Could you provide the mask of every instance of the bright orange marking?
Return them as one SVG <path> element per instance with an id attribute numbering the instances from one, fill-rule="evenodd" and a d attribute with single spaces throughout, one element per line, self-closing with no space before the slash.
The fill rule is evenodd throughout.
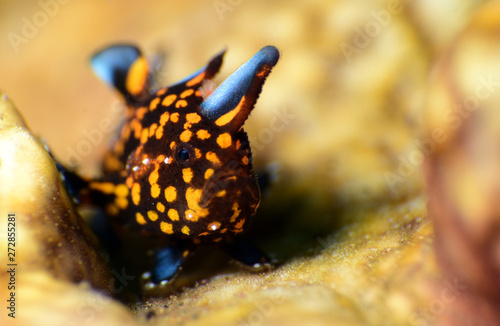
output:
<path id="1" fill-rule="evenodd" d="M 201 156 L 202 156 L 201 151 L 197 148 L 195 148 L 195 155 L 198 160 Z"/>
<path id="2" fill-rule="evenodd" d="M 165 212 L 165 206 L 160 202 L 158 202 L 156 206 L 158 211 L 162 213 Z"/>
<path id="3" fill-rule="evenodd" d="M 134 95 L 139 95 L 143 90 L 147 82 L 149 71 L 148 65 L 146 59 L 142 56 L 136 59 L 129 69 L 126 79 L 126 88 L 128 92 Z"/>
<path id="4" fill-rule="evenodd" d="M 207 130 L 199 130 L 198 132 L 197 130 L 197 134 L 196 132 L 198 138 L 202 140 L 210 138 L 211 135 L 210 134 Z"/>
<path id="5" fill-rule="evenodd" d="M 123 197 L 117 197 L 116 196 L 115 201 L 116 206 L 123 210 L 125 210 L 128 206 L 128 199 Z"/>
<path id="6" fill-rule="evenodd" d="M 161 231 L 167 234 L 173 234 L 173 228 L 172 224 L 166 222 L 162 222 L 161 221 L 160 226 Z"/>
<path id="7" fill-rule="evenodd" d="M 215 195 L 218 197 L 224 197 L 226 194 L 226 190 L 222 190 L 220 191 Z"/>
<path id="8" fill-rule="evenodd" d="M 124 139 L 128 139 L 130 135 L 131 129 L 129 124 L 125 124 L 122 129 L 121 132 L 121 138 Z"/>
<path id="9" fill-rule="evenodd" d="M 234 202 L 232 208 L 232 209 L 234 212 L 231 218 L 230 219 L 230 223 L 234 223 L 241 212 L 241 210 L 239 208 L 239 204 L 236 202 Z"/>
<path id="10" fill-rule="evenodd" d="M 190 130 L 186 130 L 181 133 L 180 137 L 179 137 L 182 142 L 189 142 L 190 138 L 191 140 L 192 132 Z"/>
<path id="11" fill-rule="evenodd" d="M 159 176 L 158 170 L 159 166 L 155 164 L 155 170 L 151 172 L 151 174 L 149 176 L 149 183 L 152 185 L 157 183 Z"/>
<path id="12" fill-rule="evenodd" d="M 182 171 L 184 181 L 187 183 L 190 183 L 192 179 L 193 175 L 193 172 L 191 168 L 184 168 Z"/>
<path id="13" fill-rule="evenodd" d="M 192 89 L 188 89 L 184 91 L 183 91 L 180 96 L 182 98 L 187 98 L 185 97 L 189 96 L 194 93 L 194 90 Z"/>
<path id="14" fill-rule="evenodd" d="M 207 208 L 203 208 L 199 206 L 199 202 L 201 197 L 202 190 L 200 189 L 194 189 L 190 187 L 186 190 L 186 199 L 189 209 L 193 210 L 199 217 L 203 217 L 207 216 L 209 212 Z"/>
<path id="15" fill-rule="evenodd" d="M 216 125 L 221 126 L 223 126 L 231 122 L 233 119 L 239 112 L 241 108 L 242 104 L 245 100 L 245 96 L 243 96 L 240 102 L 236 108 L 230 111 L 219 118 L 215 121 Z"/>
<path id="16" fill-rule="evenodd" d="M 231 135 L 227 133 L 222 133 L 224 134 L 220 134 L 217 139 L 217 142 L 220 147 L 224 149 L 229 147 L 230 145 L 231 147 L 232 140 Z"/>
<path id="17" fill-rule="evenodd" d="M 185 213 L 186 219 L 192 222 L 196 222 L 200 219 L 199 218 L 198 214 L 192 210 L 189 210 L 189 209 L 185 211 Z"/>
<path id="18" fill-rule="evenodd" d="M 186 86 L 190 87 L 201 82 L 204 78 L 205 76 L 205 72 L 203 72 L 201 73 L 190 80 L 191 81 L 186 82 Z"/>
<path id="19" fill-rule="evenodd" d="M 144 217 L 141 213 L 137 212 L 136 215 L 136 220 L 138 224 L 143 225 L 147 224 L 147 222 Z"/>
<path id="20" fill-rule="evenodd" d="M 155 222 L 158 218 L 158 214 L 154 211 L 151 210 L 147 212 L 148 217 L 151 221 Z"/>
<path id="21" fill-rule="evenodd" d="M 207 169 L 204 176 L 207 180 L 214 174 L 214 170 L 210 168 L 208 169 Z"/>
<path id="22" fill-rule="evenodd" d="M 186 115 L 186 119 L 189 123 L 193 124 L 197 123 L 201 121 L 201 116 L 196 113 L 189 113 Z"/>
<path id="23" fill-rule="evenodd" d="M 115 145 L 113 149 L 114 153 L 118 156 L 122 155 L 124 150 L 124 142 L 121 140 L 115 144 Z"/>
<path id="24" fill-rule="evenodd" d="M 153 137 L 153 135 L 155 135 L 156 130 L 158 126 L 156 123 L 154 123 L 150 126 L 149 131 L 149 137 Z"/>
<path id="25" fill-rule="evenodd" d="M 156 131 L 155 135 L 156 139 L 161 139 L 163 136 L 164 127 L 165 126 L 161 125 L 156 129 Z"/>
<path id="26" fill-rule="evenodd" d="M 176 108 L 183 108 L 187 106 L 187 101 L 183 100 L 178 100 L 175 105 Z"/>
<path id="27" fill-rule="evenodd" d="M 161 192 L 160 186 L 157 184 L 153 184 L 151 187 L 151 196 L 154 198 L 158 198 Z"/>
<path id="28" fill-rule="evenodd" d="M 126 186 L 130 189 L 132 186 L 133 182 L 133 178 L 134 177 L 130 176 L 126 179 Z"/>
<path id="29" fill-rule="evenodd" d="M 137 109 L 135 114 L 138 119 L 141 120 L 145 117 L 144 116 L 148 111 L 148 109 L 144 107 L 142 107 Z"/>
<path id="30" fill-rule="evenodd" d="M 219 159 L 215 153 L 213 152 L 207 152 L 206 156 L 207 160 L 208 160 L 213 163 L 215 164 L 219 164 L 220 165 L 221 163 Z"/>
<path id="31" fill-rule="evenodd" d="M 129 191 L 128 187 L 124 184 L 120 184 L 115 187 L 114 191 L 116 195 L 116 196 L 120 197 L 124 197 L 128 196 L 129 192 Z"/>
<path id="32" fill-rule="evenodd" d="M 169 114 L 168 112 L 164 112 L 160 117 L 160 125 L 164 125 L 168 122 L 169 118 Z"/>
<path id="33" fill-rule="evenodd" d="M 176 200 L 177 195 L 177 191 L 175 187 L 171 186 L 170 186 L 165 189 L 165 197 L 168 202 L 172 202 L 175 200 Z"/>
<path id="34" fill-rule="evenodd" d="M 173 209 L 169 209 L 168 213 L 167 214 L 169 218 L 173 221 L 177 221 L 179 220 L 179 216 L 177 210 Z"/>
<path id="35" fill-rule="evenodd" d="M 176 100 L 177 96 L 178 95 L 172 94 L 165 97 L 162 102 L 162 105 L 167 107 L 169 106 Z"/>
<path id="36" fill-rule="evenodd" d="M 113 193 L 115 189 L 115 185 L 113 183 L 109 182 L 102 182 L 104 183 L 98 182 L 92 182 L 89 184 L 89 188 L 92 189 L 97 190 L 105 194 L 111 194 Z"/>
<path id="37" fill-rule="evenodd" d="M 149 131 L 148 128 L 144 128 L 142 131 L 140 139 L 141 144 L 144 144 L 147 140 L 149 135 Z"/>
<path id="38" fill-rule="evenodd" d="M 221 225 L 221 223 L 217 222 L 213 222 L 209 224 L 208 223 L 207 229 L 210 231 L 215 231 L 219 229 Z"/>
<path id="39" fill-rule="evenodd" d="M 183 226 L 181 230 L 182 233 L 186 235 L 189 235 L 190 231 L 189 227 L 185 226 Z"/>
<path id="40" fill-rule="evenodd" d="M 156 96 L 160 96 L 165 94 L 167 90 L 167 88 L 163 88 L 163 89 L 158 90 L 156 94 Z"/>
<path id="41" fill-rule="evenodd" d="M 149 106 L 150 111 L 151 111 L 155 110 L 160 102 L 160 98 L 158 97 L 154 98 L 150 103 L 150 108 Z"/>
<path id="42" fill-rule="evenodd" d="M 164 161 L 166 157 L 165 155 L 159 155 L 156 160 L 159 164 L 160 163 Z"/>
<path id="43" fill-rule="evenodd" d="M 241 148 L 241 143 L 239 139 L 236 141 L 236 150 L 239 150 L 240 146 Z"/>
<path id="44" fill-rule="evenodd" d="M 245 165 L 248 165 L 249 164 L 249 160 L 247 156 L 244 156 L 242 159 L 242 163 Z"/>
<path id="45" fill-rule="evenodd" d="M 243 226 L 245 222 L 245 218 L 243 218 L 236 224 L 235 224 L 234 228 L 239 229 L 241 229 Z"/>
<path id="46" fill-rule="evenodd" d="M 175 146 L 175 141 L 172 141 L 170 144 L 170 149 L 173 149 Z"/>
<path id="47" fill-rule="evenodd" d="M 175 112 L 176 113 L 171 114 L 170 119 L 173 123 L 177 123 L 179 118 L 179 113 Z"/>
<path id="48" fill-rule="evenodd" d="M 131 190 L 131 194 L 133 203 L 137 206 L 140 202 L 140 193 L 141 189 L 140 184 L 136 183 L 134 183 Z"/>

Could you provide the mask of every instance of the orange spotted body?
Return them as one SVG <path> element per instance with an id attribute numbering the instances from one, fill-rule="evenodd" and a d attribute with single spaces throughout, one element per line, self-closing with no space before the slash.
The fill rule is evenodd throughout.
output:
<path id="1" fill-rule="evenodd" d="M 217 242 L 245 231 L 260 202 L 260 191 L 253 171 L 250 146 L 243 125 L 254 106 L 266 77 L 280 56 L 274 47 L 264 48 L 231 76 L 213 92 L 207 92 L 205 86 L 218 71 L 222 63 L 223 52 L 212 59 L 207 66 L 185 80 L 166 88 L 150 93 L 149 88 L 150 73 L 147 62 L 137 48 L 128 46 L 116 46 L 98 53 L 93 60 L 93 68 L 99 76 L 123 95 L 127 103 L 125 118 L 118 137 L 104 161 L 102 178 L 89 180 L 86 187 L 80 191 L 81 196 L 94 205 L 101 206 L 113 224 L 127 225 L 132 230 L 145 231 L 149 234 L 174 239 L 186 239 L 195 244 L 210 242 Z"/>

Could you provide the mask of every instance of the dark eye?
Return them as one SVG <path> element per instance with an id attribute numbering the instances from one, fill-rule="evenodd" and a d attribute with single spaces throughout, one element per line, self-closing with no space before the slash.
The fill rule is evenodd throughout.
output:
<path id="1" fill-rule="evenodd" d="M 187 149 L 183 148 L 181 148 L 178 152 L 178 159 L 181 161 L 188 161 L 190 157 L 189 151 Z"/>

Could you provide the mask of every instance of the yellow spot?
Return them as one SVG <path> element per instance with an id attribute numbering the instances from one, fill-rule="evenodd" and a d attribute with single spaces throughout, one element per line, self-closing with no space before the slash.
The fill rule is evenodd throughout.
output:
<path id="1" fill-rule="evenodd" d="M 149 71 L 148 65 L 146 59 L 141 55 L 138 59 L 136 59 L 129 69 L 126 80 L 126 88 L 131 94 L 135 95 L 139 95 L 143 90 L 147 82 Z"/>
<path id="2" fill-rule="evenodd" d="M 162 102 L 162 105 L 167 107 L 169 106 L 176 100 L 177 96 L 178 95 L 172 94 L 165 97 Z"/>
<path id="3" fill-rule="evenodd" d="M 160 202 L 158 202 L 156 206 L 158 211 L 162 213 L 165 212 L 165 206 Z"/>
<path id="4" fill-rule="evenodd" d="M 224 134 L 219 135 L 217 139 L 217 141 L 218 145 L 222 148 L 227 148 L 230 146 L 232 142 L 231 135 L 227 133 L 222 133 Z"/>
<path id="5" fill-rule="evenodd" d="M 210 168 L 206 170 L 204 178 L 208 180 L 214 173 L 214 170 Z"/>
<path id="6" fill-rule="evenodd" d="M 186 82 L 186 86 L 190 87 L 196 84 L 201 82 L 205 76 L 205 72 L 203 72 L 201 73 L 190 80 L 191 81 Z"/>
<path id="7" fill-rule="evenodd" d="M 219 164 L 221 163 L 219 159 L 215 153 L 210 151 L 211 152 L 207 152 L 206 156 L 207 160 L 215 164 Z"/>
<path id="8" fill-rule="evenodd" d="M 239 150 L 240 146 L 241 148 L 241 143 L 239 139 L 236 141 L 236 150 Z"/>
<path id="9" fill-rule="evenodd" d="M 183 178 L 186 183 L 190 183 L 192 179 L 193 175 L 193 170 L 192 172 L 191 168 L 185 168 L 182 170 L 183 176 Z"/>
<path id="10" fill-rule="evenodd" d="M 143 144 L 147 141 L 149 134 L 148 128 L 144 128 L 142 131 L 140 140 L 141 144 Z"/>
<path id="11" fill-rule="evenodd" d="M 189 235 L 190 231 L 189 227 L 187 226 L 183 226 L 181 230 L 182 233 L 186 235 Z"/>
<path id="12" fill-rule="evenodd" d="M 158 214 L 154 211 L 151 210 L 147 212 L 148 218 L 152 221 L 154 222 L 155 221 L 158 219 Z"/>
<path id="13" fill-rule="evenodd" d="M 166 93 L 167 89 L 168 88 L 165 88 L 158 90 L 156 94 L 158 96 L 160 96 Z"/>
<path id="14" fill-rule="evenodd" d="M 177 195 L 177 191 L 175 187 L 171 186 L 170 186 L 165 189 L 165 197 L 168 202 L 172 202 L 175 200 L 176 200 Z"/>
<path id="15" fill-rule="evenodd" d="M 244 103 L 245 99 L 245 96 L 243 96 L 241 100 L 239 105 L 234 109 L 225 114 L 219 118 L 215 121 L 215 124 L 219 126 L 223 126 L 231 122 L 233 119 L 239 112 L 241 108 L 241 104 Z"/>
<path id="16" fill-rule="evenodd" d="M 155 135 L 156 130 L 158 126 L 156 123 L 154 123 L 150 126 L 149 131 L 149 137 L 153 137 L 151 136 Z"/>
<path id="17" fill-rule="evenodd" d="M 243 226 L 245 222 L 245 218 L 243 218 L 233 227 L 236 229 L 242 229 Z"/>
<path id="18" fill-rule="evenodd" d="M 202 95 L 200 90 L 196 90 L 195 95 L 195 96 L 199 97 L 203 96 Z"/>
<path id="19" fill-rule="evenodd" d="M 131 194 L 133 203 L 137 206 L 138 204 L 139 206 L 140 198 L 140 193 L 141 189 L 140 184 L 136 183 L 134 183 L 131 190 Z"/>
<path id="20" fill-rule="evenodd" d="M 196 132 L 198 138 L 203 140 L 206 139 L 210 138 L 211 135 L 210 134 L 207 130 L 199 130 L 198 132 L 197 130 L 197 134 Z"/>
<path id="21" fill-rule="evenodd" d="M 115 185 L 113 183 L 109 182 L 102 182 L 104 183 L 98 182 L 92 182 L 89 184 L 89 188 L 95 190 L 97 190 L 105 194 L 111 194 L 113 193 L 115 189 Z"/>
<path id="22" fill-rule="evenodd" d="M 171 114 L 170 119 L 173 123 L 177 123 L 179 118 L 179 113 L 176 112 L 176 113 Z"/>
<path id="23" fill-rule="evenodd" d="M 210 231 L 215 231 L 219 229 L 221 225 L 221 223 L 217 222 L 213 222 L 209 224 L 208 223 L 207 229 Z"/>
<path id="24" fill-rule="evenodd" d="M 128 139 L 130 135 L 131 129 L 129 124 L 125 124 L 122 129 L 121 132 L 121 138 L 124 139 Z"/>
<path id="25" fill-rule="evenodd" d="M 169 114 L 168 112 L 164 112 L 160 117 L 160 125 L 164 125 L 168 122 L 169 118 Z"/>
<path id="26" fill-rule="evenodd" d="M 175 147 L 175 143 L 173 140 L 170 144 L 170 149 L 173 149 Z"/>
<path id="27" fill-rule="evenodd" d="M 152 111 L 156 109 L 160 101 L 160 98 L 158 97 L 154 98 L 150 103 L 150 108 L 149 106 L 150 111 Z"/>
<path id="28" fill-rule="evenodd" d="M 141 213 L 137 212 L 136 215 L 136 219 L 137 223 L 141 225 L 145 225 L 147 222 L 144 217 Z"/>
<path id="29" fill-rule="evenodd" d="M 120 184 L 116 186 L 114 190 L 116 196 L 120 197 L 124 197 L 128 196 L 129 192 L 129 191 L 128 187 L 124 184 Z"/>
<path id="30" fill-rule="evenodd" d="M 183 108 L 187 106 L 187 101 L 185 100 L 178 100 L 176 103 L 175 107 L 178 108 Z"/>
<path id="31" fill-rule="evenodd" d="M 160 226 L 161 231 L 167 234 L 173 234 L 173 228 L 172 224 L 166 222 L 162 222 L 161 221 Z"/>
<path id="32" fill-rule="evenodd" d="M 247 156 L 244 156 L 242 159 L 242 163 L 245 165 L 248 165 L 249 164 L 249 160 Z"/>
<path id="33" fill-rule="evenodd" d="M 234 202 L 232 208 L 232 209 L 234 212 L 230 219 L 230 223 L 234 223 L 241 212 L 241 210 L 239 208 L 239 204 L 236 202 Z"/>
<path id="34" fill-rule="evenodd" d="M 191 95 L 192 93 L 193 95 L 194 90 L 192 89 L 189 89 L 185 90 L 185 91 L 181 93 L 180 97 L 182 98 L 186 98 L 186 97 Z"/>
<path id="35" fill-rule="evenodd" d="M 185 258 L 189 255 L 190 251 L 189 250 L 185 250 L 182 255 L 183 257 L 184 258 Z"/>
<path id="36" fill-rule="evenodd" d="M 213 240 L 215 243 L 219 242 L 223 239 L 221 238 L 217 238 Z"/>
<path id="37" fill-rule="evenodd" d="M 155 167 L 155 170 L 151 172 L 151 174 L 149 176 L 149 183 L 152 185 L 156 183 L 157 183 L 159 176 L 158 170 L 159 166 L 157 164 Z"/>
<path id="38" fill-rule="evenodd" d="M 123 210 L 125 210 L 128 206 L 128 199 L 123 197 L 117 197 L 116 196 L 115 201 L 116 206 Z"/>
<path id="39" fill-rule="evenodd" d="M 153 184 L 151 187 L 151 196 L 154 198 L 158 198 L 161 192 L 160 186 L 157 184 Z"/>
<path id="40" fill-rule="evenodd" d="M 186 190 L 186 199 L 189 209 L 193 210 L 199 217 L 203 217 L 207 216 L 209 212 L 207 208 L 203 208 L 199 206 L 199 202 L 201 197 L 202 190 L 200 189 L 194 189 L 190 187 Z"/>
<path id="41" fill-rule="evenodd" d="M 193 124 L 197 123 L 201 121 L 201 117 L 196 113 L 188 113 L 186 116 L 186 121 L 192 124 Z"/>
<path id="42" fill-rule="evenodd" d="M 130 123 L 130 127 L 134 132 L 134 138 L 138 139 L 139 138 L 141 133 L 142 127 L 141 123 L 136 119 L 132 119 Z"/>
<path id="43" fill-rule="evenodd" d="M 113 149 L 115 154 L 119 156 L 119 155 L 123 154 L 124 148 L 124 142 L 121 140 L 115 144 L 115 145 Z"/>
<path id="44" fill-rule="evenodd" d="M 182 132 L 180 136 L 180 140 L 183 142 L 189 142 L 190 139 L 192 135 L 192 132 L 190 130 L 186 130 Z"/>
<path id="45" fill-rule="evenodd" d="M 197 222 L 199 218 L 199 216 L 192 210 L 186 210 L 185 213 L 186 219 L 192 222 Z"/>
<path id="46" fill-rule="evenodd" d="M 198 160 L 201 156 L 202 156 L 201 151 L 197 148 L 195 148 L 195 155 Z"/>
<path id="47" fill-rule="evenodd" d="M 140 107 L 142 108 L 138 108 L 135 113 L 136 117 L 140 120 L 142 120 L 143 119 L 145 114 L 146 114 L 147 111 L 148 113 L 148 109 L 144 107 Z"/>
<path id="48" fill-rule="evenodd" d="M 164 161 L 166 157 L 165 155 L 159 155 L 156 160 L 159 164 L 160 163 Z"/>
<path id="49" fill-rule="evenodd" d="M 132 186 L 133 182 L 133 178 L 134 177 L 130 176 L 126 179 L 126 186 L 130 189 Z"/>
<path id="50" fill-rule="evenodd" d="M 179 216 L 177 210 L 173 209 L 169 209 L 168 213 L 167 214 L 169 218 L 173 221 L 177 221 L 179 220 Z"/>
<path id="51" fill-rule="evenodd" d="M 226 194 L 226 190 L 222 190 L 220 191 L 215 195 L 218 197 L 224 197 Z"/>
<path id="52" fill-rule="evenodd" d="M 164 127 L 165 126 L 161 125 L 156 129 L 155 137 L 156 135 L 156 139 L 161 139 L 163 136 Z"/>

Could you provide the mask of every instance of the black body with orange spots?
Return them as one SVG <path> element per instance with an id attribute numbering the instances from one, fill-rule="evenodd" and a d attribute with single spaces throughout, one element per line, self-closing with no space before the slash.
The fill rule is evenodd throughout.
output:
<path id="1" fill-rule="evenodd" d="M 251 151 L 247 136 L 242 127 L 254 106 L 267 76 L 278 60 L 280 53 L 272 46 L 265 47 L 229 77 L 214 92 L 207 92 L 206 84 L 218 71 L 222 63 L 223 52 L 214 57 L 204 68 L 181 82 L 154 92 L 149 92 L 150 74 L 147 62 L 139 50 L 132 46 L 121 45 L 108 48 L 96 54 L 91 61 L 97 75 L 120 92 L 127 103 L 124 121 L 118 138 L 105 158 L 102 177 L 96 180 L 88 180 L 85 187 L 80 190 L 81 201 L 102 207 L 112 223 L 127 225 L 130 229 L 147 234 L 176 239 L 193 244 L 221 242 L 228 238 L 245 231 L 260 202 L 260 192 L 252 166 Z M 171 252 L 167 252 L 168 259 L 163 264 L 180 264 L 182 259 Z M 173 274 L 169 273 L 155 277 L 156 281 L 170 278 Z"/>

